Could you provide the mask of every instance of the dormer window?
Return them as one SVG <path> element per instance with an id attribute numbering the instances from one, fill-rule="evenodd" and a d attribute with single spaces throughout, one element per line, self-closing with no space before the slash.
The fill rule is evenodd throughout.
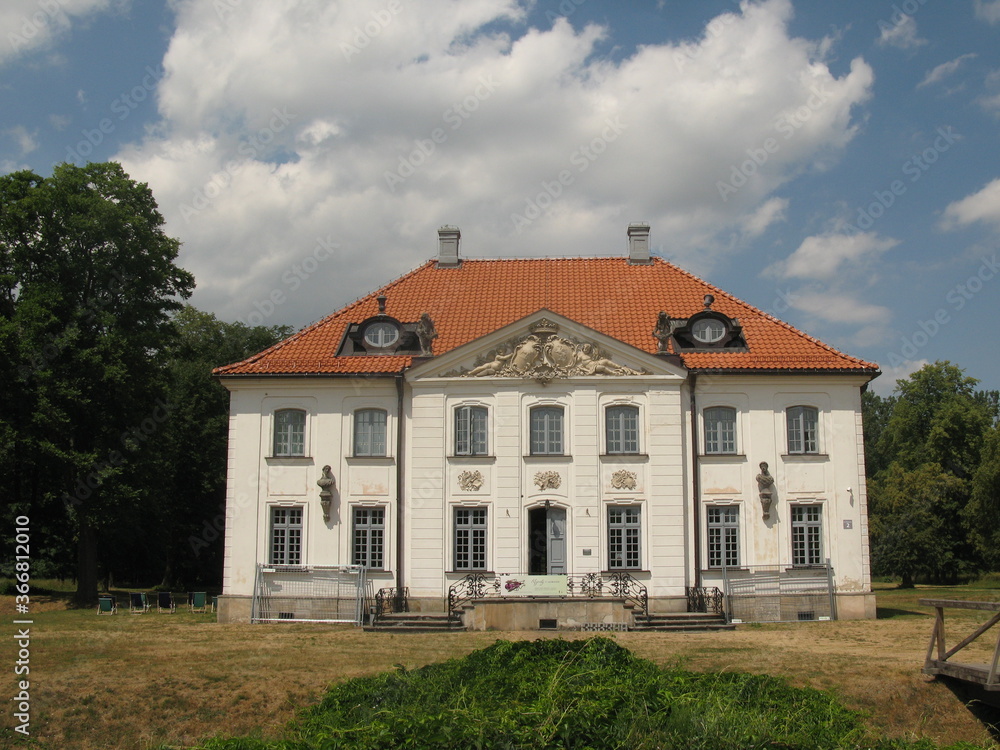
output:
<path id="1" fill-rule="evenodd" d="M 383 321 L 370 323 L 364 330 L 363 338 L 366 344 L 371 347 L 378 349 L 383 349 L 391 346 L 397 342 L 400 336 L 399 330 L 397 326 L 390 322 Z"/>
<path id="2" fill-rule="evenodd" d="M 692 326 L 692 333 L 695 340 L 701 343 L 708 344 L 712 344 L 721 340 L 726 335 L 726 327 L 721 320 L 710 318 L 703 318 L 696 321 Z"/>
<path id="3" fill-rule="evenodd" d="M 672 318 L 665 312 L 661 312 L 653 335 L 660 341 L 660 353 L 666 352 L 666 342 L 672 339 L 674 352 L 728 350 L 747 351 L 748 347 L 739 321 L 711 308 L 711 303 L 715 301 L 713 295 L 705 295 L 705 308 L 687 318 Z"/>

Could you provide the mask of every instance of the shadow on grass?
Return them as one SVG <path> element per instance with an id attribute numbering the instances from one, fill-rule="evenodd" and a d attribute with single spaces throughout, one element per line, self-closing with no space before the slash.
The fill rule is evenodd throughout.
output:
<path id="1" fill-rule="evenodd" d="M 939 675 L 935 679 L 947 687 L 966 707 L 969 711 L 985 728 L 996 741 L 1000 741 L 1000 693 L 987 691 L 982 688 L 948 676 Z"/>
<path id="2" fill-rule="evenodd" d="M 877 619 L 881 620 L 904 616 L 921 616 L 925 617 L 930 616 L 925 612 L 877 606 Z"/>

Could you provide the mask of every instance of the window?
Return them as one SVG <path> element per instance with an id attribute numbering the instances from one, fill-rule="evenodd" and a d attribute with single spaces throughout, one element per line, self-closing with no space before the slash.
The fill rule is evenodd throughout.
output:
<path id="1" fill-rule="evenodd" d="M 271 511 L 271 525 L 270 564 L 281 565 L 302 565 L 302 530 L 303 510 L 299 507 L 284 508 L 274 507 Z"/>
<path id="2" fill-rule="evenodd" d="M 274 427 L 273 456 L 277 457 L 300 456 L 305 456 L 305 421 L 306 415 L 305 411 L 297 409 L 285 409 L 274 412 Z"/>
<path id="3" fill-rule="evenodd" d="M 704 343 L 714 343 L 719 341 L 726 335 L 726 327 L 720 320 L 709 318 L 696 321 L 692 326 L 692 333 L 697 342 Z"/>
<path id="4" fill-rule="evenodd" d="M 380 570 L 384 568 L 385 518 L 385 508 L 363 508 L 355 507 L 353 511 L 353 531 L 352 564 Z"/>
<path id="5" fill-rule="evenodd" d="M 366 327 L 364 334 L 364 339 L 366 343 L 375 348 L 385 348 L 395 344 L 399 337 L 399 331 L 396 326 L 388 322 L 375 322 Z"/>
<path id="6" fill-rule="evenodd" d="M 739 556 L 739 508 L 735 506 L 710 506 L 707 510 L 708 542 L 708 562 L 709 568 L 738 567 L 740 563 Z"/>
<path id="7" fill-rule="evenodd" d="M 487 438 L 487 426 L 488 412 L 487 408 L 479 406 L 461 406 L 455 409 L 455 456 L 487 455 L 488 451 Z"/>
<path id="8" fill-rule="evenodd" d="M 559 407 L 534 407 L 530 413 L 530 455 L 560 455 L 564 454 L 563 443 L 563 409 Z"/>
<path id="9" fill-rule="evenodd" d="M 639 407 L 624 404 L 623 406 L 611 406 L 606 409 L 606 453 L 611 454 L 637 454 L 639 450 Z"/>
<path id="10" fill-rule="evenodd" d="M 455 571 L 468 570 L 486 570 L 486 554 L 488 510 L 484 508 L 455 508 L 455 528 L 454 567 Z"/>
<path id="11" fill-rule="evenodd" d="M 815 407 L 803 406 L 788 407 L 787 414 L 788 454 L 813 454 L 818 453 L 818 411 Z"/>
<path id="12" fill-rule="evenodd" d="M 705 448 L 705 454 L 736 454 L 736 409 L 729 407 L 712 407 L 704 410 Z"/>
<path id="13" fill-rule="evenodd" d="M 354 456 L 386 456 L 386 435 L 387 411 L 379 409 L 363 409 L 355 412 L 354 436 Z"/>
<path id="14" fill-rule="evenodd" d="M 822 509 L 820 505 L 799 505 L 791 507 L 792 533 L 792 565 L 822 565 Z"/>
<path id="15" fill-rule="evenodd" d="M 627 569 L 641 569 L 641 519 L 639 507 L 620 507 L 610 506 L 608 510 L 608 546 L 609 550 L 608 565 L 610 570 Z"/>

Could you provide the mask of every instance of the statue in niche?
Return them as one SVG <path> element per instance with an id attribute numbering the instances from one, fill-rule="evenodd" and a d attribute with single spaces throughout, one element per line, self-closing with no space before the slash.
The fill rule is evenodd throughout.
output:
<path id="1" fill-rule="evenodd" d="M 333 493 L 333 489 L 336 484 L 335 478 L 332 474 L 332 469 L 330 465 L 325 465 L 322 470 L 322 477 L 316 482 L 320 489 L 320 501 L 325 521 L 330 521 L 330 509 Z"/>
<path id="2" fill-rule="evenodd" d="M 758 484 L 759 496 L 762 508 L 764 521 L 770 519 L 770 510 L 773 498 L 774 477 L 769 473 L 767 462 L 761 462 L 759 466 L 760 472 L 756 478 Z"/>
<path id="3" fill-rule="evenodd" d="M 658 348 L 657 353 L 668 353 L 668 341 L 673 332 L 673 326 L 668 315 L 665 311 L 661 311 L 658 316 L 657 323 L 652 335 L 658 340 Z"/>
<path id="4" fill-rule="evenodd" d="M 416 332 L 421 348 L 421 356 L 433 356 L 433 340 L 439 336 L 432 321 L 428 313 L 425 312 L 420 315 L 420 319 L 416 328 Z"/>

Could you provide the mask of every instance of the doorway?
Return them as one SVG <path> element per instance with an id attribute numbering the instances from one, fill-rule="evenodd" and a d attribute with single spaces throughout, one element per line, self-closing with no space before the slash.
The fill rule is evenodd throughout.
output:
<path id="1" fill-rule="evenodd" d="M 539 507 L 528 511 L 529 575 L 553 575 L 566 574 L 566 510 L 552 507 Z"/>

